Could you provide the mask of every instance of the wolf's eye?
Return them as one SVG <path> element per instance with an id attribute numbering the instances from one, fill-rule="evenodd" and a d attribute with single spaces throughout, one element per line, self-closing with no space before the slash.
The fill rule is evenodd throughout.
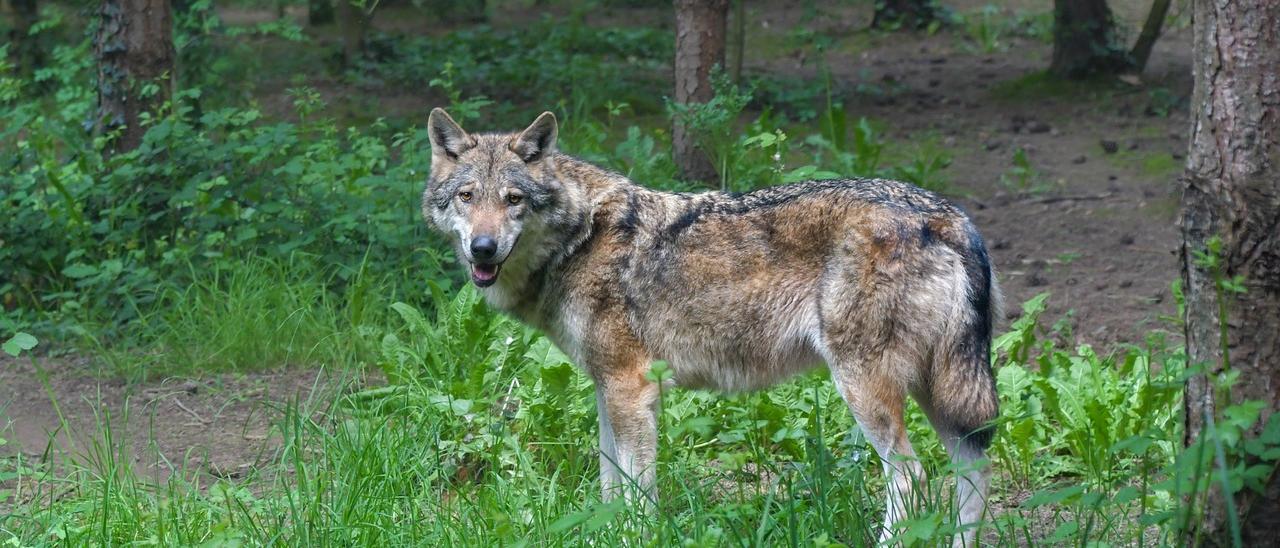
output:
<path id="1" fill-rule="evenodd" d="M 513 206 L 518 205 L 522 202 L 524 196 L 513 194 L 507 196 L 507 200 L 508 204 Z"/>
<path id="2" fill-rule="evenodd" d="M 460 200 L 465 203 L 471 201 L 473 197 L 472 193 L 467 191 L 463 191 L 458 194 Z"/>

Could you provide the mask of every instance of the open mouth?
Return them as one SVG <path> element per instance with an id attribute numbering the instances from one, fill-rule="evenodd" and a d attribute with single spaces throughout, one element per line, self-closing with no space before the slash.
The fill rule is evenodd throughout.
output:
<path id="1" fill-rule="evenodd" d="M 471 276 L 474 283 L 479 287 L 488 287 L 492 285 L 496 282 L 502 264 L 489 264 L 473 263 L 471 266 Z"/>

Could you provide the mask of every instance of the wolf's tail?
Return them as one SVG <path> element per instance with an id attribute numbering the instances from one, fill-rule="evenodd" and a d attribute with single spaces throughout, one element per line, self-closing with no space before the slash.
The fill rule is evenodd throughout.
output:
<path id="1" fill-rule="evenodd" d="M 961 443 L 979 451 L 985 451 L 990 445 L 994 429 L 990 423 L 998 416 L 998 400 L 994 376 L 991 366 L 991 348 L 994 324 L 1001 313 L 1002 299 L 985 243 L 974 227 L 968 225 L 965 245 L 957 247 L 965 270 L 967 302 L 958 303 L 963 310 L 957 323 L 950 328 L 942 346 L 931 384 L 933 406 L 949 422 L 961 439 Z"/>

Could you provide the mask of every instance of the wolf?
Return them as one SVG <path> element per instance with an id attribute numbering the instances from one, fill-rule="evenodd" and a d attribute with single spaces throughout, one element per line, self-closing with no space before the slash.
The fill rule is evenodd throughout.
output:
<path id="1" fill-rule="evenodd" d="M 599 425 L 601 482 L 606 500 L 621 495 L 642 505 L 654 498 L 659 386 L 646 376 L 653 361 L 666 361 L 676 386 L 727 391 L 761 389 L 824 363 L 857 422 L 881 458 L 889 487 L 880 539 L 890 538 L 893 524 L 906 515 L 923 474 L 904 426 L 905 396 L 918 401 L 959 470 L 956 492 L 959 524 L 977 524 L 985 513 L 989 471 L 984 459 L 999 406 L 990 361 L 992 327 L 1001 299 L 985 243 L 966 214 L 951 202 L 910 184 L 880 179 L 819 180 L 744 192 L 673 193 L 647 189 L 620 175 L 556 151 L 558 121 L 547 111 L 520 133 L 467 133 L 442 109 L 434 109 L 427 120 L 433 159 L 421 206 L 426 222 L 447 236 L 488 304 L 542 331 L 594 380 Z M 954 539 L 957 545 L 975 545 L 975 525 Z"/>

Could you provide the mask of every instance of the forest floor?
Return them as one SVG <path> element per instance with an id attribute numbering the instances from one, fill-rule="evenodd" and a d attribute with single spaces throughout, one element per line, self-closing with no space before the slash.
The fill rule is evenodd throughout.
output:
<path id="1" fill-rule="evenodd" d="M 1104 349 L 1118 342 L 1134 342 L 1175 310 L 1169 284 L 1178 277 L 1178 182 L 1187 131 L 1186 97 L 1190 94 L 1190 32 L 1176 27 L 1160 40 L 1141 83 L 1064 89 L 1044 87 L 1034 75 L 1049 65 L 1051 44 L 1008 35 L 994 52 L 982 53 L 958 31 L 910 35 L 866 33 L 869 11 L 861 3 L 807 25 L 813 31 L 839 37 L 823 57 L 837 88 L 878 92 L 849 94 L 846 111 L 881 122 L 889 139 L 904 146 L 926 142 L 946 150 L 954 160 L 946 170 L 950 195 L 970 212 L 991 248 L 1006 297 L 1006 319 L 1016 317 L 1023 300 L 1050 291 L 1048 319 L 1065 318 L 1077 341 Z M 48 374 L 47 390 L 31 360 L 0 359 L 0 436 L 9 440 L 0 453 L 39 459 L 49 446 L 91 456 L 102 415 L 110 412 L 117 444 L 130 439 L 139 468 L 159 477 L 173 469 L 198 470 L 213 477 L 236 478 L 252 472 L 280 443 L 270 426 L 280 419 L 281 402 L 323 398 L 338 383 L 326 372 L 300 367 L 131 384 L 104 376 L 91 358 L 47 357 L 37 361 Z M 770 8 L 758 13 L 753 7 L 745 70 L 789 75 L 799 79 L 819 78 L 822 65 L 806 50 L 783 45 L 787 31 L 801 26 L 799 9 Z M 441 99 L 421 90 L 392 90 L 379 96 L 380 116 L 422 119 Z M 670 27 L 669 10 L 617 10 L 588 17 L 593 24 L 639 23 Z M 364 90 L 321 75 L 312 83 L 334 102 Z M 1024 149 L 1031 170 L 1024 173 L 1030 190 L 1013 188 L 1014 155 Z M 1112 2 L 1131 29 L 1141 17 L 1142 2 Z M 237 10 L 223 14 L 230 23 L 270 19 L 272 14 Z M 291 101 L 282 91 L 255 98 L 268 110 Z M 1041 13 L 1050 9 L 1051 2 L 1020 1 L 1016 6 Z M 945 2 L 963 13 L 980 9 L 979 1 Z M 405 24 L 400 18 L 384 17 L 374 22 L 387 28 Z M 53 396 L 70 431 L 62 431 Z"/>
<path id="2" fill-rule="evenodd" d="M 296 368 L 207 376 L 197 379 L 174 378 L 133 385 L 117 378 L 103 377 L 91 359 L 83 358 L 12 359 L 0 357 L 0 425 L 8 425 L 0 436 L 10 443 L 0 448 L 0 455 L 59 463 L 66 451 L 83 461 L 93 461 L 108 455 L 107 446 L 124 448 L 116 454 L 132 455 L 134 462 L 122 463 L 143 477 L 163 482 L 172 472 L 238 480 L 256 472 L 274 457 L 280 442 L 279 430 L 272 428 L 280 422 L 284 406 L 290 402 L 304 402 L 297 407 L 309 410 L 332 400 L 333 388 L 342 385 L 323 370 Z"/>

